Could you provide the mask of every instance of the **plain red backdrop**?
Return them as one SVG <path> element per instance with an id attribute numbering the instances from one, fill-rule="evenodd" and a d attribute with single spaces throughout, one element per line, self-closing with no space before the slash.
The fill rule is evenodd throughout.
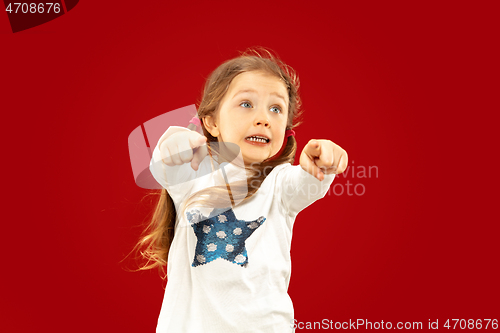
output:
<path id="1" fill-rule="evenodd" d="M 379 177 L 361 178 L 350 173 L 333 181 L 347 189 L 347 182 L 364 185 L 364 195 L 329 195 L 297 215 L 292 244 L 292 276 L 289 290 L 298 321 L 366 319 L 386 322 L 435 320 L 500 318 L 499 296 L 498 193 L 498 99 L 498 10 L 489 1 L 467 6 L 451 2 L 277 2 L 81 1 L 71 12 L 43 25 L 13 35 L 6 14 L 0 14 L 2 142 L 3 205 L 1 253 L 2 257 L 2 303 L 0 326 L 1 332 L 154 332 L 163 296 L 163 285 L 157 271 L 132 273 L 125 270 L 135 262 L 123 259 L 134 245 L 153 206 L 142 198 L 149 192 L 134 185 L 127 144 L 128 134 L 140 124 L 167 111 L 198 102 L 205 78 L 221 63 L 251 46 L 264 46 L 275 50 L 300 76 L 305 122 L 297 131 L 299 153 L 310 138 L 331 139 L 349 152 L 350 168 L 376 166 Z"/>

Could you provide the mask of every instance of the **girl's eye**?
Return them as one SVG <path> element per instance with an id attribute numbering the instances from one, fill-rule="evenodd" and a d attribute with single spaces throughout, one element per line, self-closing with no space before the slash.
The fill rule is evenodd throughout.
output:
<path id="1" fill-rule="evenodd" d="M 244 104 L 246 104 L 250 105 L 251 104 L 247 101 L 245 101 L 241 103 L 240 106 Z"/>
<path id="2" fill-rule="evenodd" d="M 278 112 L 272 111 L 276 113 L 281 113 L 281 108 L 279 107 L 272 107 L 271 110 L 274 109 L 278 110 Z"/>
<path id="3" fill-rule="evenodd" d="M 270 110 L 276 109 L 278 111 L 273 111 L 271 112 L 278 113 L 282 113 L 281 107 L 277 106 L 273 107 Z M 244 108 L 248 108 L 243 105 L 249 105 L 249 107 L 252 107 L 250 102 L 246 101 L 240 103 L 240 106 L 243 106 Z"/>

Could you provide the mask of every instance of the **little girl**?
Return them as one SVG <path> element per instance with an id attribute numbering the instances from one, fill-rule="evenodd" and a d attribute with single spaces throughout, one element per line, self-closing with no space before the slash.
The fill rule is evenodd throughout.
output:
<path id="1" fill-rule="evenodd" d="M 156 332 L 179 333 L 292 332 L 294 313 L 292 302 L 287 292 L 291 273 L 290 250 L 293 224 L 298 213 L 315 201 L 325 196 L 335 176 L 346 169 L 348 160 L 346 151 L 329 140 L 310 140 L 301 152 L 300 165 L 292 166 L 297 146 L 292 128 L 296 127 L 300 104 L 298 93 L 299 82 L 293 70 L 270 53 L 249 49 L 239 57 L 221 64 L 208 78 L 196 118 L 192 119 L 192 124 L 200 126 L 204 135 L 183 127 L 172 126 L 163 134 L 154 150 L 150 168 L 153 175 L 163 188 L 154 216 L 145 236 L 139 243 L 148 262 L 144 269 L 167 265 L 168 280 Z"/>

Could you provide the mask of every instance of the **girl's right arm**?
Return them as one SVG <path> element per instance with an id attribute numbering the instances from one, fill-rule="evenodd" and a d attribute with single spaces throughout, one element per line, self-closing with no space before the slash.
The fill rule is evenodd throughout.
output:
<path id="1" fill-rule="evenodd" d="M 192 182 L 188 182 L 195 178 L 201 162 L 207 155 L 206 138 L 197 132 L 181 127 L 171 125 L 159 140 L 153 151 L 153 155 L 150 164 L 150 171 L 159 184 L 167 190 L 174 200 L 174 202 L 180 201 L 190 189 Z"/>

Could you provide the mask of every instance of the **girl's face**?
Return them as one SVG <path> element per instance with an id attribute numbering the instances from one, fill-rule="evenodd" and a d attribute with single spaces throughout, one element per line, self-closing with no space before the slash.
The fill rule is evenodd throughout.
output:
<path id="1" fill-rule="evenodd" d="M 245 166 L 257 162 L 261 162 L 277 153 L 283 145 L 284 137 L 288 116 L 288 93 L 285 84 L 275 76 L 259 71 L 251 71 L 237 75 L 231 83 L 220 105 L 219 111 L 215 118 L 209 116 L 204 118 L 205 128 L 220 141 L 228 142 L 236 144 L 240 147 Z"/>

